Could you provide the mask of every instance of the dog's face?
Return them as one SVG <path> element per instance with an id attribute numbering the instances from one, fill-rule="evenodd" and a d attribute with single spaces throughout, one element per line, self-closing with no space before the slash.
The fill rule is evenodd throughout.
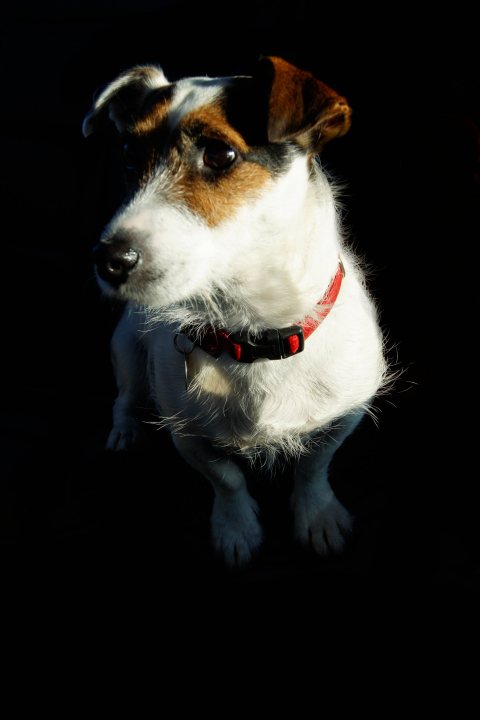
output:
<path id="1" fill-rule="evenodd" d="M 293 222 L 304 198 L 310 160 L 331 139 L 348 131 L 351 112 L 345 99 L 305 71 L 299 70 L 280 58 L 262 58 L 253 77 L 189 78 L 170 84 L 160 69 L 152 66 L 136 67 L 122 74 L 101 93 L 84 122 L 84 135 L 89 135 L 108 117 L 115 127 L 122 150 L 127 192 L 126 201 L 106 228 L 95 252 L 98 278 L 103 292 L 144 305 L 159 308 L 192 299 L 239 277 L 251 259 L 252 249 L 256 243 L 274 242 L 288 222 Z"/>

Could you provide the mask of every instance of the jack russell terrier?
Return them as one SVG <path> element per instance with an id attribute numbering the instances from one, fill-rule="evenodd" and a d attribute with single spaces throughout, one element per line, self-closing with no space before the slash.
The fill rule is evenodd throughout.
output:
<path id="1" fill-rule="evenodd" d="M 326 143 L 349 130 L 351 111 L 345 99 L 312 75 L 278 57 L 261 57 L 253 76 L 193 77 L 170 83 L 159 66 L 136 66 L 122 73 L 99 94 L 82 127 L 85 137 L 110 120 L 117 130 L 123 153 L 127 192 L 126 200 L 105 229 L 94 251 L 97 279 L 103 294 L 125 302 L 125 310 L 112 338 L 112 355 L 118 390 L 107 449 L 128 450 L 139 440 L 138 410 L 150 399 L 161 424 L 168 427 L 180 456 L 213 485 L 214 497 L 211 524 L 213 545 L 229 565 L 245 565 L 263 542 L 258 505 L 250 494 L 238 457 L 258 458 L 271 465 L 283 457 L 295 462 L 292 502 L 296 538 L 323 555 L 341 552 L 352 527 L 352 516 L 333 494 L 327 472 L 334 453 L 359 423 L 388 378 L 383 336 L 360 262 L 343 240 L 334 188 L 322 170 L 318 155 Z"/>

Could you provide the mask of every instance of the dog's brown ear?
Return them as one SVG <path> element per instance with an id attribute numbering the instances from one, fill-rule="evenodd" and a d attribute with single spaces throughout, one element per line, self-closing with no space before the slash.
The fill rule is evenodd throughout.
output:
<path id="1" fill-rule="evenodd" d="M 346 99 L 308 72 L 297 68 L 279 57 L 270 56 L 260 58 L 257 79 L 266 91 L 268 99 L 268 140 L 273 143 L 295 138 L 304 146 L 317 152 L 331 139 L 345 134 L 349 130 L 351 119 L 351 110 Z"/>
<path id="2" fill-rule="evenodd" d="M 106 86 L 95 99 L 93 106 L 83 121 L 82 130 L 85 137 L 89 136 L 96 130 L 100 123 L 109 118 L 115 125 L 119 132 L 124 131 L 132 121 L 142 105 L 147 95 L 153 90 L 169 84 L 161 68 L 154 66 L 136 66 L 119 75 L 116 79 Z"/>

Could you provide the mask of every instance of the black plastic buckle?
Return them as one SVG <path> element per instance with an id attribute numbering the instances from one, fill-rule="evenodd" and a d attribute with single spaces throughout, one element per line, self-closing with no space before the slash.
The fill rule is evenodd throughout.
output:
<path id="1" fill-rule="evenodd" d="M 299 326 L 294 325 L 287 328 L 267 330 L 257 335 L 253 335 L 247 331 L 243 331 L 231 334 L 229 338 L 233 343 L 238 344 L 242 347 L 240 362 L 251 363 L 260 358 L 266 358 L 271 360 L 288 358 L 301 352 L 304 348 L 304 340 L 303 329 Z M 288 338 L 297 336 L 299 345 L 295 352 L 292 352 Z"/>

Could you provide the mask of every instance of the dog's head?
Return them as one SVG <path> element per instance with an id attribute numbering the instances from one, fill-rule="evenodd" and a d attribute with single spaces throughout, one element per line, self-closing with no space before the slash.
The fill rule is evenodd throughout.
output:
<path id="1" fill-rule="evenodd" d="M 350 124 L 350 109 L 345 99 L 312 75 L 276 57 L 262 58 L 254 75 L 219 78 L 187 78 L 171 84 L 158 66 L 136 66 L 119 76 L 101 92 L 83 123 L 85 137 L 109 120 L 116 129 L 122 151 L 128 198 L 105 230 L 94 254 L 100 284 L 105 293 L 158 308 L 195 298 L 215 286 L 221 288 L 231 276 L 237 283 L 251 260 L 254 247 L 277 243 L 276 252 L 283 252 L 278 243 L 286 227 L 298 223 L 313 158 L 331 138 L 345 134 Z"/>

